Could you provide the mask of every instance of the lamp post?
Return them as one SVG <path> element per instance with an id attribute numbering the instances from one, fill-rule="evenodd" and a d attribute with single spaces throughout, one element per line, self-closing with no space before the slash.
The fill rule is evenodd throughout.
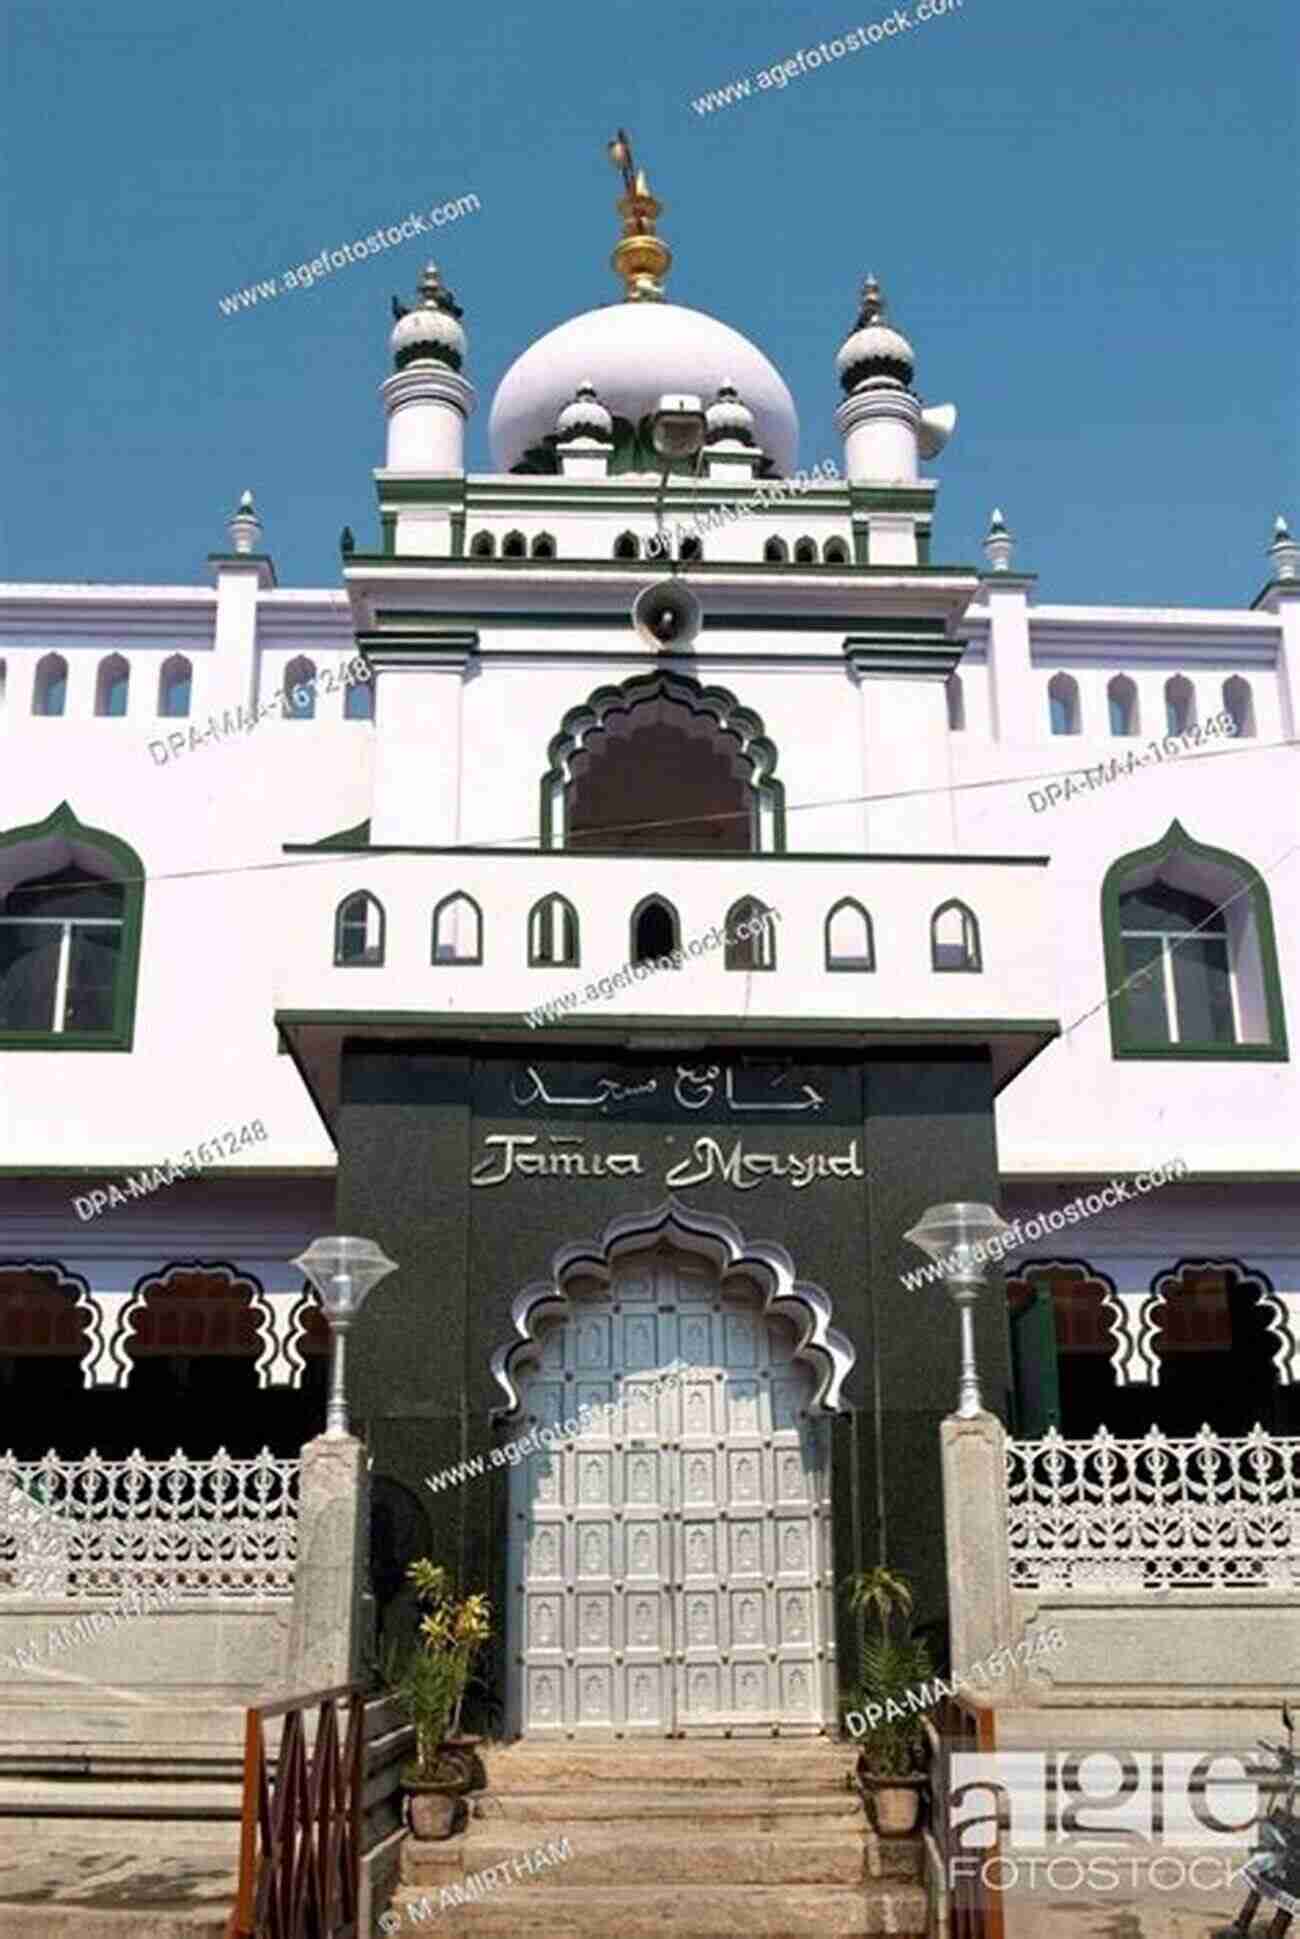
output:
<path id="1" fill-rule="evenodd" d="M 292 1261 L 315 1288 L 331 1330 L 332 1342 L 331 1381 L 324 1438 L 348 1438 L 349 1431 L 345 1389 L 346 1334 L 373 1286 L 397 1267 L 372 1240 L 347 1236 L 330 1236 L 315 1239 L 305 1252 Z"/>
<path id="2" fill-rule="evenodd" d="M 903 1235 L 935 1261 L 943 1275 L 945 1286 L 959 1311 L 961 1347 L 958 1418 L 970 1419 L 983 1411 L 976 1361 L 973 1325 L 973 1307 L 986 1282 L 985 1269 L 993 1241 L 1002 1242 L 993 1257 L 1000 1258 L 1013 1231 L 992 1207 L 982 1203 L 954 1202 L 928 1207 L 920 1221 Z"/>

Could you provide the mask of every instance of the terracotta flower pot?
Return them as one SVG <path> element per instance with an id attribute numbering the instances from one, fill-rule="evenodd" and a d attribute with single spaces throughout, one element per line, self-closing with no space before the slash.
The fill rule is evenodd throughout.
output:
<path id="1" fill-rule="evenodd" d="M 920 1811 L 921 1799 L 927 1780 L 924 1775 L 904 1776 L 878 1775 L 860 1772 L 860 1779 L 876 1829 L 882 1837 L 909 1836 L 916 1828 Z"/>

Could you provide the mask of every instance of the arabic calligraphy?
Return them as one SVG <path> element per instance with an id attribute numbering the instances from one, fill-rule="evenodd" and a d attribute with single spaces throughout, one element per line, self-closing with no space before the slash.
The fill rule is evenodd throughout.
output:
<path id="1" fill-rule="evenodd" d="M 805 1083 L 801 1086 L 802 1096 L 792 1100 L 763 1097 L 745 1100 L 735 1096 L 735 1071 L 729 1066 L 725 1073 L 725 1102 L 732 1111 L 801 1112 L 821 1109 L 826 1100 L 813 1086 Z M 703 1108 L 713 1100 L 721 1072 L 719 1066 L 711 1065 L 701 1070 L 678 1066 L 674 1093 L 676 1100 L 684 1109 L 695 1110 Z M 770 1092 L 784 1084 L 787 1073 L 780 1071 L 767 1087 Z"/>
<path id="2" fill-rule="evenodd" d="M 550 1107 L 562 1106 L 597 1109 L 603 1111 L 610 1102 L 621 1102 L 629 1097 L 651 1094 L 657 1090 L 657 1079 L 652 1077 L 646 1082 L 635 1086 L 624 1085 L 609 1077 L 603 1077 L 596 1081 L 595 1090 L 589 1095 L 551 1095 L 536 1067 L 528 1066 L 526 1074 L 532 1085 L 531 1091 L 521 1097 L 516 1078 L 511 1081 L 511 1096 L 520 1109 L 539 1101 Z"/>
<path id="3" fill-rule="evenodd" d="M 784 1090 L 789 1074 L 782 1069 L 764 1085 L 759 1085 L 759 1095 L 746 1098 L 736 1096 L 736 1070 L 713 1065 L 697 1068 L 678 1065 L 672 1095 L 680 1108 L 690 1111 L 701 1110 L 715 1100 L 721 1079 L 725 1106 L 733 1112 L 799 1113 L 822 1110 L 826 1098 L 811 1084 L 803 1082 L 796 1096 L 771 1094 Z M 657 1092 L 659 1080 L 653 1076 L 639 1084 L 625 1084 L 607 1075 L 594 1080 L 592 1089 L 576 1094 L 550 1091 L 538 1068 L 530 1065 L 525 1070 L 526 1085 L 521 1087 L 518 1077 L 511 1077 L 511 1098 L 520 1110 L 539 1104 L 551 1108 L 571 1108 L 605 1112 L 610 1105 Z"/>

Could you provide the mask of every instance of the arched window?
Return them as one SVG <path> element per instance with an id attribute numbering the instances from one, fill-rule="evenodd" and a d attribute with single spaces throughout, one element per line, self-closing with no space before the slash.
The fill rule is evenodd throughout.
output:
<path id="1" fill-rule="evenodd" d="M 385 945 L 385 913 L 379 901 L 367 891 L 357 891 L 347 897 L 339 904 L 335 919 L 334 966 L 380 966 L 384 963 Z"/>
<path id="2" fill-rule="evenodd" d="M 0 709 L 4 708 L 6 691 L 6 663 L 4 659 L 0 657 Z"/>
<path id="3" fill-rule="evenodd" d="M 285 670 L 283 685 L 283 700 L 284 712 L 289 718 L 302 720 L 314 718 L 317 670 L 315 663 L 305 655 L 292 659 Z"/>
<path id="4" fill-rule="evenodd" d="M 854 898 L 843 898 L 832 907 L 827 916 L 825 926 L 825 960 L 827 970 L 869 972 L 875 970 L 873 926 L 868 911 Z"/>
<path id="5" fill-rule="evenodd" d="M 764 560 L 768 563 L 788 563 L 789 553 L 786 543 L 782 538 L 774 536 L 767 539 L 764 546 Z"/>
<path id="6" fill-rule="evenodd" d="M 534 537 L 531 547 L 531 555 L 535 558 L 554 558 L 556 554 L 556 546 L 554 538 L 549 533 L 541 533 Z"/>
<path id="7" fill-rule="evenodd" d="M 825 542 L 822 553 L 823 561 L 828 564 L 847 564 L 849 560 L 848 548 L 843 538 L 833 538 Z"/>
<path id="8" fill-rule="evenodd" d="M 0 835 L 0 1045 L 6 1048 L 80 1047 L 129 1050 L 131 1046 L 143 905 L 143 864 L 133 849 L 109 834 L 83 826 L 65 803 L 44 822 Z"/>
<path id="9" fill-rule="evenodd" d="M 797 540 L 794 549 L 794 559 L 797 564 L 816 564 L 818 556 L 816 542 L 810 537 L 805 536 Z"/>
<path id="10" fill-rule="evenodd" d="M 573 906 L 564 896 L 554 893 L 539 900 L 530 911 L 528 922 L 528 959 L 530 967 L 555 966 L 577 966 L 580 961 L 578 916 Z"/>
<path id="11" fill-rule="evenodd" d="M 67 663 L 61 655 L 53 652 L 42 657 L 37 666 L 34 678 L 32 712 L 39 716 L 61 716 L 65 713 L 67 692 Z"/>
<path id="12" fill-rule="evenodd" d="M 617 537 L 613 550 L 614 559 L 631 560 L 639 559 L 641 555 L 640 541 L 634 533 L 624 532 Z"/>
<path id="13" fill-rule="evenodd" d="M 440 901 L 434 909 L 432 923 L 432 962 L 436 965 L 475 965 L 483 962 L 483 927 L 481 910 L 473 898 L 462 892 L 456 892 Z"/>
<path id="14" fill-rule="evenodd" d="M 953 732 L 964 731 L 966 724 L 963 686 L 960 676 L 954 672 L 948 676 L 945 685 L 945 693 L 948 729 Z"/>
<path id="15" fill-rule="evenodd" d="M 935 971 L 954 972 L 980 972 L 982 967 L 979 927 L 974 913 L 961 900 L 953 899 L 938 907 L 932 918 L 931 927 L 932 966 Z"/>
<path id="16" fill-rule="evenodd" d="M 1108 685 L 1107 693 L 1110 730 L 1113 735 L 1123 737 L 1136 736 L 1140 731 L 1140 719 L 1137 690 L 1134 682 L 1125 674 L 1113 676 Z"/>
<path id="17" fill-rule="evenodd" d="M 168 657 L 160 668 L 158 695 L 158 713 L 162 718 L 186 718 L 191 712 L 192 670 L 190 661 L 183 655 L 177 654 Z"/>
<path id="18" fill-rule="evenodd" d="M 1108 871 L 1102 888 L 1102 916 L 1114 1056 L 1285 1059 L 1286 1037 L 1268 890 L 1258 872 L 1235 855 L 1194 842 L 1176 821 L 1158 844 L 1117 860 Z"/>
<path id="19" fill-rule="evenodd" d="M 1078 684 L 1072 675 L 1061 672 L 1053 676 L 1048 687 L 1050 726 L 1052 735 L 1077 735 L 1080 731 L 1080 713 Z"/>
<path id="20" fill-rule="evenodd" d="M 692 535 L 682 538 L 680 549 L 680 557 L 682 561 L 698 561 L 704 558 L 702 540 L 697 536 Z"/>
<path id="21" fill-rule="evenodd" d="M 127 710 L 129 687 L 129 666 L 121 655 L 111 654 L 101 662 L 97 673 L 95 695 L 95 712 L 97 717 L 125 717 Z"/>
<path id="22" fill-rule="evenodd" d="M 632 915 L 630 961 L 634 964 L 669 957 L 680 948 L 680 929 L 677 913 L 672 904 L 660 896 L 651 895 L 638 904 Z"/>
<path id="23" fill-rule="evenodd" d="M 768 906 L 753 897 L 740 898 L 728 911 L 725 924 L 724 965 L 728 971 L 767 971 L 776 968 L 775 920 Z"/>
<path id="24" fill-rule="evenodd" d="M 484 530 L 476 533 L 471 540 L 470 552 L 472 557 L 490 558 L 495 556 L 496 547 L 494 535 L 488 531 Z"/>
<path id="25" fill-rule="evenodd" d="M 1170 678 L 1165 685 L 1166 732 L 1171 735 L 1180 736 L 1187 733 L 1196 726 L 1195 694 L 1192 684 L 1185 676 L 1180 675 Z"/>
<path id="26" fill-rule="evenodd" d="M 346 687 L 344 698 L 344 718 L 348 720 L 372 720 L 374 716 L 374 687 L 373 680 L 354 682 Z"/>
<path id="27" fill-rule="evenodd" d="M 1232 676 L 1223 684 L 1223 699 L 1224 707 L 1234 722 L 1237 736 L 1254 737 L 1257 732 L 1251 690 L 1248 682 L 1240 676 Z"/>
<path id="28" fill-rule="evenodd" d="M 506 534 L 502 542 L 501 553 L 503 558 L 524 558 L 528 552 L 524 536 L 521 531 L 515 530 Z"/>

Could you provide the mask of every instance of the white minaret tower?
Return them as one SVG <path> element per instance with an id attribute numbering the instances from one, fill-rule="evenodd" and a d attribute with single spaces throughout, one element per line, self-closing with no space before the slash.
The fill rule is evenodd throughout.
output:
<path id="1" fill-rule="evenodd" d="M 451 291 L 442 284 L 436 266 L 430 262 L 420 275 L 417 306 L 406 310 L 394 299 L 396 323 L 390 337 L 395 369 L 381 387 L 388 419 L 386 467 L 389 471 L 424 474 L 463 474 L 465 423 L 477 399 L 473 388 L 461 372 L 468 341 L 460 320 L 463 314 Z"/>
<path id="2" fill-rule="evenodd" d="M 844 438 L 846 474 L 851 484 L 908 485 L 918 480 L 918 459 L 937 456 L 955 428 L 957 413 L 952 404 L 924 409 L 911 387 L 915 363 L 912 347 L 904 336 L 885 322 L 885 303 L 875 276 L 869 276 L 863 287 L 861 307 L 856 327 L 837 355 L 837 368 L 846 396 L 837 413 L 837 424 Z"/>

